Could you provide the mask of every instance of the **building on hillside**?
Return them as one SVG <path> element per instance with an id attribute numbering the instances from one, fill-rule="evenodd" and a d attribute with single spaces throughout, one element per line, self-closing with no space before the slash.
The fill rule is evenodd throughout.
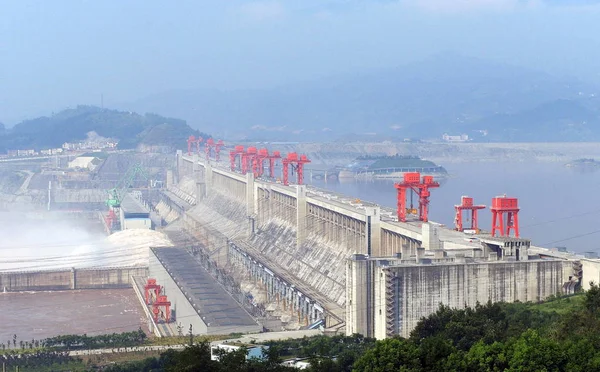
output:
<path id="1" fill-rule="evenodd" d="M 118 142 L 114 140 L 100 140 L 98 141 L 88 141 L 76 142 L 72 143 L 66 142 L 62 145 L 62 149 L 66 151 L 85 150 L 96 150 L 109 149 L 107 150 L 116 149 Z"/>
<path id="2" fill-rule="evenodd" d="M 86 156 L 82 156 L 76 158 L 68 163 L 68 168 L 75 169 L 86 169 L 90 171 L 94 171 L 102 162 L 102 160 L 96 157 Z"/>
<path id="3" fill-rule="evenodd" d="M 64 151 L 63 150 L 62 148 L 55 148 L 51 149 L 48 149 L 40 150 L 40 154 L 45 155 L 55 155 L 60 154 Z"/>
<path id="4" fill-rule="evenodd" d="M 37 155 L 36 151 L 33 149 L 27 149 L 25 150 L 17 150 L 17 156 L 33 156 Z"/>
<path id="5" fill-rule="evenodd" d="M 443 140 L 447 142 L 465 142 L 469 140 L 469 136 L 466 134 L 456 135 L 452 135 L 444 134 L 442 137 Z"/>

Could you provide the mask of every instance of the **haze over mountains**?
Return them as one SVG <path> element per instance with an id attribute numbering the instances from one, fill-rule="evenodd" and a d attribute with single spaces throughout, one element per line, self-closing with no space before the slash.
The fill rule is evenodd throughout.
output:
<path id="1" fill-rule="evenodd" d="M 477 140 L 486 141 L 600 141 L 600 104 L 597 87 L 575 79 L 559 77 L 528 69 L 444 52 L 420 62 L 360 75 L 338 76 L 262 90 L 228 91 L 198 89 L 192 90 L 169 91 L 120 105 L 119 108 L 140 112 L 157 112 L 164 115 L 185 119 L 190 126 L 230 139 L 295 141 L 328 140 L 343 138 L 369 139 L 440 138 L 444 133 L 453 134 L 465 133 Z"/>
<path id="2" fill-rule="evenodd" d="M 48 116 L 24 121 L 7 130 L 0 123 L 0 149 L 56 147 L 64 142 L 85 139 L 87 132 L 94 131 L 106 137 L 119 138 L 122 147 L 134 147 L 140 143 L 182 145 L 189 134 L 199 134 L 198 130 L 230 141 L 241 140 L 302 142 L 307 141 L 358 141 L 403 140 L 407 138 L 440 139 L 444 133 L 452 135 L 467 134 L 475 141 L 493 142 L 600 141 L 600 88 L 575 79 L 559 77 L 528 69 L 449 53 L 434 56 L 421 62 L 358 75 L 341 75 L 282 86 L 273 89 L 224 91 L 206 89 L 169 91 L 117 106 L 123 112 L 82 105 Z"/>

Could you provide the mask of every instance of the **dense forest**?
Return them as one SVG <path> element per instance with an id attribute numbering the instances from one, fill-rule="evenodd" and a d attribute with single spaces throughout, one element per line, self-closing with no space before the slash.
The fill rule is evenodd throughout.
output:
<path id="1" fill-rule="evenodd" d="M 165 145 L 183 149 L 189 135 L 201 136 L 205 138 L 209 136 L 191 128 L 184 120 L 163 117 L 159 115 L 149 113 L 142 115 L 133 112 L 104 109 L 92 106 L 78 106 L 73 109 L 68 109 L 48 116 L 24 121 L 7 130 L 0 125 L 0 151 L 4 152 L 9 149 L 44 149 L 61 147 L 64 142 L 76 142 L 85 140 L 88 132 L 95 132 L 102 137 L 118 139 L 120 149 L 131 149 L 141 144 L 150 145 Z"/>
<path id="2" fill-rule="evenodd" d="M 340 371 L 367 371 L 371 372 L 414 371 L 600 371 L 600 288 L 594 284 L 585 294 L 555 299 L 542 304 L 508 303 L 487 304 L 465 309 L 452 309 L 441 305 L 437 312 L 422 320 L 408 339 L 394 338 L 378 341 L 357 335 L 350 337 L 339 336 L 329 337 L 322 336 L 295 340 L 272 342 L 264 360 L 246 360 L 244 351 L 223 355 L 220 362 L 210 361 L 210 351 L 207 343 L 195 344 L 180 352 L 170 350 L 159 357 L 110 367 L 107 371 L 279 371 L 295 370 L 280 365 L 280 360 L 292 357 L 305 357 L 312 361 L 309 371 L 335 372 Z"/>

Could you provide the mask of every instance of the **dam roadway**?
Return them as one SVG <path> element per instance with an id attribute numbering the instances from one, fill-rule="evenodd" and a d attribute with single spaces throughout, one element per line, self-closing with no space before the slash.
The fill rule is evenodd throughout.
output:
<path id="1" fill-rule="evenodd" d="M 558 293 L 570 293 L 579 279 L 578 257 L 556 257 L 551 250 L 530 249 L 531 243 L 528 239 L 495 238 L 482 234 L 476 237 L 445 228 L 433 222 L 425 223 L 420 221 L 398 222 L 394 210 L 303 185 L 287 186 L 264 179 L 255 179 L 251 173 L 243 175 L 228 169 L 226 164 L 211 164 L 196 156 L 185 156 L 179 151 L 175 169 L 167 173 L 167 187 L 170 195 L 177 195 L 177 205 L 183 198 L 191 206 L 180 214 L 186 230 L 201 242 L 218 266 L 257 284 L 267 292 L 267 302 L 274 304 L 296 317 L 300 325 L 309 325 L 323 318 L 326 327 L 346 327 L 346 333 L 356 332 L 380 338 L 408 332 L 415 320 L 430 313 L 440 303 L 460 303 L 460 298 L 472 298 L 481 301 L 511 301 L 540 300 Z M 389 292 L 394 286 L 393 278 L 413 272 L 415 265 L 432 267 L 436 270 L 421 273 L 422 288 L 399 297 Z M 469 275 L 448 271 L 449 280 L 434 279 L 449 266 L 460 266 L 467 270 L 486 270 L 477 275 L 490 275 L 489 280 L 473 281 Z M 420 299 L 431 285 L 441 285 L 430 298 L 435 304 L 412 309 L 405 306 Z M 377 284 L 378 276 L 385 280 L 387 274 L 387 290 Z M 390 319 L 376 319 L 375 308 Z M 364 268 L 360 257 L 367 257 Z M 523 285 L 525 291 L 513 291 Z"/>

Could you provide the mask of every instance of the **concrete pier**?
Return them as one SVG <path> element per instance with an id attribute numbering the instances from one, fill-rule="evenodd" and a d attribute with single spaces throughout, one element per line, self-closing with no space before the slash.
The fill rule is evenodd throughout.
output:
<path id="1" fill-rule="evenodd" d="M 5 290 L 9 292 L 16 291 L 39 291 L 62 290 L 85 289 L 97 289 L 128 288 L 132 286 L 132 276 L 142 276 L 147 277 L 148 273 L 148 267 L 124 267 L 122 268 L 108 268 L 70 269 L 38 271 L 8 272 L 0 272 L 0 291 Z"/>

